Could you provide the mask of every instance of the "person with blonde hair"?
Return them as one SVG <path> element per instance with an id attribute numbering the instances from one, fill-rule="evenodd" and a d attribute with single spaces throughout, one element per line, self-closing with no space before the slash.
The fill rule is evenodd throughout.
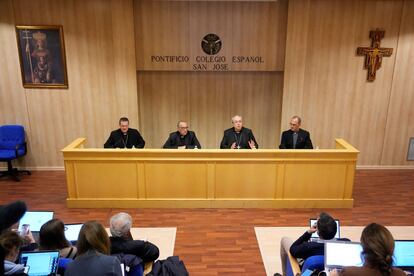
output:
<path id="1" fill-rule="evenodd" d="M 78 240 L 77 242 L 78 256 L 73 262 L 69 263 L 64 276 L 75 276 L 79 275 L 98 276 L 104 275 L 111 276 L 121 276 L 122 274 L 121 265 L 119 259 L 113 256 L 108 256 L 110 252 L 110 243 L 108 235 L 103 226 L 98 221 L 87 221 L 82 227 L 80 231 Z"/>

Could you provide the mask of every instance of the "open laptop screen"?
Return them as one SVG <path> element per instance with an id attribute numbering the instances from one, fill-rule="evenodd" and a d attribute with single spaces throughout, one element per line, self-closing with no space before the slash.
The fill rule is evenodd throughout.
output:
<path id="1" fill-rule="evenodd" d="M 361 244 L 356 242 L 345 242 L 329 241 L 325 241 L 325 268 L 340 268 L 350 266 L 363 266 L 363 260 L 361 256 L 362 248 Z"/>
<path id="2" fill-rule="evenodd" d="M 43 224 L 52 219 L 53 219 L 54 212 L 52 211 L 27 211 L 21 219 L 19 223 L 19 231 L 23 230 L 22 229 L 23 224 L 27 224 L 31 225 L 29 227 L 30 231 L 34 232 L 36 231 L 38 232 Z"/>
<path id="3" fill-rule="evenodd" d="M 65 236 L 68 241 L 77 241 L 78 239 L 79 234 L 80 230 L 83 225 L 83 224 L 79 223 L 81 224 L 65 224 Z"/>
<path id="4" fill-rule="evenodd" d="M 340 224 L 339 220 L 335 220 L 335 221 L 337 225 L 337 231 L 335 237 L 335 239 L 339 239 L 340 237 Z M 315 218 L 313 218 L 309 220 L 309 226 L 312 227 L 317 224 L 317 219 Z M 319 238 L 319 237 L 317 233 L 318 232 L 316 232 L 312 234 L 311 238 Z"/>
<path id="5" fill-rule="evenodd" d="M 32 252 L 25 252 L 21 253 L 20 260 L 20 264 L 23 264 L 27 269 L 26 273 L 30 276 L 51 275 L 56 275 L 58 267 L 59 251 L 34 251 Z"/>
<path id="6" fill-rule="evenodd" d="M 405 270 L 414 270 L 414 240 L 396 240 L 395 242 L 394 255 L 394 266 L 398 267 Z"/>

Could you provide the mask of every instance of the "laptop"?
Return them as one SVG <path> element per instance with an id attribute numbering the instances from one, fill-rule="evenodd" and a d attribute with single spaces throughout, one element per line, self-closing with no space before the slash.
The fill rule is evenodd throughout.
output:
<path id="1" fill-rule="evenodd" d="M 401 269 L 410 271 L 414 270 L 414 240 L 395 240 L 394 257 L 394 266 L 395 266 Z"/>
<path id="2" fill-rule="evenodd" d="M 31 232 L 39 232 L 42 225 L 52 219 L 53 219 L 54 213 L 53 211 L 27 211 L 24 215 L 20 220 L 19 225 L 19 231 L 21 231 L 24 224 L 29 224 L 29 228 Z"/>
<path id="3" fill-rule="evenodd" d="M 334 238 L 337 239 L 341 238 L 340 237 L 340 221 L 336 219 L 335 220 L 335 221 L 337 225 L 337 230 L 336 234 Z M 311 218 L 309 221 L 309 226 L 312 227 L 317 224 L 317 219 L 315 218 Z M 312 234 L 311 239 L 318 239 L 319 237 L 319 236 L 316 231 L 315 233 Z"/>
<path id="4" fill-rule="evenodd" d="M 83 223 L 78 223 L 74 224 L 65 224 L 65 235 L 66 239 L 72 243 L 77 241 L 78 240 L 79 232 L 83 225 Z"/>
<path id="5" fill-rule="evenodd" d="M 19 263 L 25 266 L 25 273 L 31 276 L 39 276 L 52 275 L 56 275 L 58 269 L 59 251 L 41 251 L 23 252 L 21 253 Z"/>
<path id="6" fill-rule="evenodd" d="M 328 272 L 334 269 L 340 270 L 344 267 L 355 266 L 359 267 L 363 265 L 362 250 L 362 245 L 358 242 L 352 242 L 330 241 L 325 241 L 324 261 L 325 271 Z"/>

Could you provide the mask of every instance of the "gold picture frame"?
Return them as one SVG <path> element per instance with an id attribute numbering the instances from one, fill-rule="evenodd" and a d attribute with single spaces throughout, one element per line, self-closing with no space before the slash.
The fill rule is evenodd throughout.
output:
<path id="1" fill-rule="evenodd" d="M 63 26 L 22 26 L 16 26 L 16 33 L 19 55 L 23 88 L 68 88 L 68 84 L 65 49 L 64 43 L 63 30 Z"/>

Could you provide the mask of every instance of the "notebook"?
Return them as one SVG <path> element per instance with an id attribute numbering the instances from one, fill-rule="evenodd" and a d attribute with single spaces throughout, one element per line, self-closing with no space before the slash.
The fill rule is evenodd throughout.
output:
<path id="1" fill-rule="evenodd" d="M 53 218 L 54 212 L 52 211 L 27 211 L 24 215 L 20 220 L 19 225 L 19 231 L 21 231 L 24 224 L 29 224 L 29 228 L 31 232 L 39 232 L 42 225 Z"/>
<path id="2" fill-rule="evenodd" d="M 65 224 L 65 236 L 67 240 L 71 242 L 76 241 L 78 240 L 79 232 L 83 225 L 82 223 L 79 223 L 75 224 Z"/>
<path id="3" fill-rule="evenodd" d="M 394 266 L 395 266 L 404 270 L 410 270 L 408 271 L 414 270 L 414 240 L 396 240 L 395 242 L 394 255 Z"/>
<path id="4" fill-rule="evenodd" d="M 39 276 L 52 275 L 56 275 L 58 267 L 59 251 L 34 251 L 30 252 L 21 252 L 20 259 L 19 263 L 25 266 L 26 270 L 24 271 L 30 276 Z"/>
<path id="5" fill-rule="evenodd" d="M 341 238 L 340 237 L 340 222 L 339 220 L 335 220 L 335 221 L 337 225 L 337 230 L 336 234 L 334 238 L 337 239 Z M 317 224 L 317 219 L 315 218 L 311 218 L 309 221 L 309 226 L 312 227 Z M 319 238 L 318 234 L 316 233 L 318 232 L 316 232 L 312 234 L 311 239 L 315 239 Z"/>
<path id="6" fill-rule="evenodd" d="M 333 269 L 341 269 L 342 267 L 353 266 L 363 266 L 363 260 L 361 255 L 362 251 L 362 247 L 360 243 L 356 242 L 325 241 L 325 246 L 324 259 L 325 265 L 325 270 L 329 271 Z"/>

